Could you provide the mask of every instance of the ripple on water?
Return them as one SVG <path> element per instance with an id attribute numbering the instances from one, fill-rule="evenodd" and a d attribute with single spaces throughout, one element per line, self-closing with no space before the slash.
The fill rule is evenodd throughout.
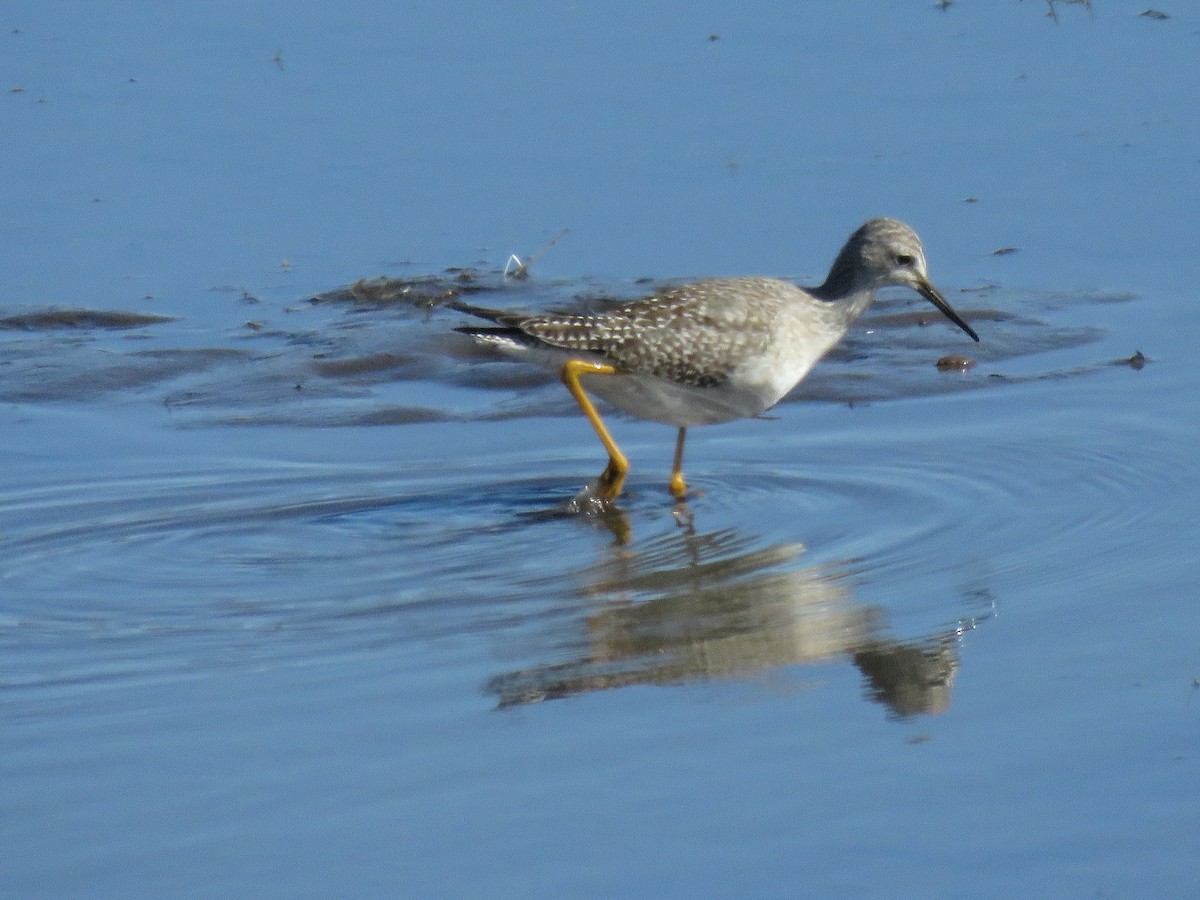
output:
<path id="1" fill-rule="evenodd" d="M 0 639 L 25 648 L 53 646 L 64 662 L 56 668 L 31 652 L 26 670 L 3 677 L 10 683 L 42 683 L 70 671 L 76 679 L 124 677 L 191 666 L 197 650 L 220 653 L 248 647 L 250 656 L 318 658 L 348 649 L 474 634 L 513 620 L 540 594 L 530 586 L 555 567 L 592 559 L 594 549 L 612 544 L 614 534 L 600 523 L 565 520 L 554 508 L 577 487 L 572 481 L 501 479 L 493 485 L 476 485 L 477 472 L 463 472 L 456 461 L 443 468 L 430 464 L 419 474 L 351 467 L 301 466 L 145 474 L 18 490 L 0 496 L 0 584 L 10 588 L 0 615 Z M 544 582 L 540 596 L 560 589 L 562 577 Z"/>
<path id="2" fill-rule="evenodd" d="M 0 632 L 77 655 L 62 671 L 113 677 L 195 665 L 196 651 L 315 658 L 351 647 L 375 647 L 433 638 L 487 636 L 497 655 L 518 662 L 582 652 L 594 663 L 596 627 L 609 627 L 607 647 L 644 644 L 646 628 L 697 634 L 687 616 L 698 614 L 705 652 L 717 653 L 713 632 L 806 619 L 812 609 L 842 609 L 832 620 L 856 641 L 830 640 L 846 654 L 879 653 L 882 618 L 937 643 L 964 617 L 963 597 L 986 596 L 993 576 L 1036 578 L 1056 566 L 1063 543 L 1086 541 L 1096 530 L 1137 530 L 1153 513 L 1137 500 L 1159 463 L 1097 450 L 1084 434 L 1028 436 L 979 447 L 969 464 L 934 445 L 914 449 L 851 424 L 846 447 L 788 447 L 794 428 L 770 445 L 723 442 L 689 473 L 695 493 L 687 520 L 675 516 L 661 480 L 636 469 L 618 514 L 565 517 L 560 505 L 580 488 L 597 461 L 580 450 L 579 477 L 528 476 L 536 450 L 495 452 L 486 472 L 453 452 L 418 472 L 328 465 L 155 472 L 11 491 L 0 499 L 0 584 L 14 589 Z M 166 398 L 203 397 L 204 416 L 180 420 L 187 428 L 228 421 L 277 427 L 374 423 L 381 390 L 407 399 L 414 383 L 438 385 L 438 416 L 455 417 L 460 365 L 447 358 L 432 365 L 428 348 L 449 323 L 400 317 L 365 328 L 328 328 L 317 343 L 293 339 L 258 355 L 202 351 L 196 375 L 149 368 L 138 389 L 176 377 Z M 870 366 L 835 356 L 826 369 L 830 377 L 854 375 L 908 397 L 964 387 L 933 369 L 919 328 L 888 345 L 901 358 Z M 1093 340 L 1092 332 L 1067 332 L 1009 316 L 1006 342 L 992 359 Z M 511 415 L 525 420 L 524 435 L 561 427 L 545 417 L 541 396 Z M 93 384 L 92 356 L 80 355 L 56 384 Z M 91 347 L 117 366 L 166 356 Z M 604 615 L 612 607 L 649 606 L 648 619 Z M 769 652 L 753 640 L 763 660 L 806 661 L 811 655 Z M 734 621 L 724 619 L 711 599 L 733 596 Z M 43 678 L 30 655 L 19 681 Z M 805 459 L 803 470 L 784 469 L 782 458 Z M 558 459 L 551 469 L 570 472 L 574 463 Z M 906 365 L 916 380 L 894 377 Z"/>
<path id="3" fill-rule="evenodd" d="M 760 448 L 722 444 L 720 452 L 730 458 L 693 471 L 692 484 L 700 493 L 696 519 L 714 518 L 767 538 L 802 540 L 819 560 L 848 561 L 870 582 L 893 589 L 896 596 L 915 595 L 918 584 L 945 593 L 948 586 L 981 591 L 989 575 L 1029 582 L 1053 576 L 1056 583 L 1087 577 L 1111 562 L 1086 551 L 1098 538 L 1132 547 L 1157 526 L 1162 513 L 1150 499 L 1168 493 L 1171 476 L 1189 465 L 1179 457 L 1179 441 L 1165 434 L 1132 455 L 1098 439 L 1092 421 L 1063 421 L 1040 416 L 1015 431 L 1011 425 L 965 426 L 958 432 L 919 442 L 890 436 L 876 424 L 865 424 L 861 433 L 846 433 L 844 443 L 772 447 L 768 454 Z M 780 470 L 779 459 L 803 459 L 802 469 Z M 1064 572 L 1064 560 L 1075 560 L 1073 569 Z"/>
<path id="4" fill-rule="evenodd" d="M 646 521 L 667 504 L 654 478 L 634 477 L 629 498 L 630 536 L 611 546 L 592 565 L 569 572 L 575 586 L 541 596 L 544 606 L 525 617 L 522 638 L 510 645 L 512 668 L 489 683 L 502 706 L 636 684 L 668 683 L 844 657 L 856 662 L 869 686 L 898 713 L 934 710 L 947 700 L 958 635 L 989 617 L 1007 590 L 1077 592 L 1111 570 L 1112 556 L 1138 544 L 1146 530 L 1160 530 L 1157 508 L 1145 498 L 1163 495 L 1181 465 L 1178 441 L 1162 440 L 1135 457 L 1097 447 L 1091 423 L 1039 416 L 1015 437 L 1010 424 L 950 435 L 914 447 L 876 427 L 843 447 L 804 446 L 804 472 L 784 472 L 747 458 L 765 453 L 723 442 L 731 461 L 709 460 L 692 471 L 691 530 Z M 901 670 L 929 675 L 935 696 L 887 679 Z M 790 455 L 776 446 L 769 457 Z"/>
<path id="5" fill-rule="evenodd" d="M 1135 501 L 1173 460 L 1112 454 L 1067 433 L 1054 443 L 1035 435 L 978 450 L 970 466 L 936 442 L 899 453 L 893 439 L 872 431 L 852 446 L 774 447 L 746 455 L 736 443 L 718 446 L 732 461 L 708 460 L 694 471 L 690 516 L 681 520 L 657 478 L 635 475 L 619 512 L 607 517 L 565 515 L 561 506 L 580 486 L 572 477 L 528 477 L 528 456 L 498 452 L 486 473 L 455 460 L 402 474 L 376 467 L 297 466 L 147 474 L 12 491 L 0 498 L 0 583 L 20 588 L 5 605 L 2 638 L 9 647 L 9 686 L 163 676 L 249 660 L 316 659 L 342 652 L 450 640 L 485 642 L 503 670 L 492 685 L 503 704 L 631 683 L 662 683 L 840 658 L 852 659 L 893 710 L 929 711 L 944 703 L 961 623 L 985 616 L 995 583 L 1038 580 L 1059 568 L 1064 546 L 1087 541 L 1095 532 L 1148 527 L 1154 510 Z M 935 696 L 889 681 L 887 673 L 913 672 L 932 667 Z M 805 458 L 803 472 L 783 471 L 770 459 Z M 1050 445 L 1056 446 L 1053 468 L 1043 464 Z M 655 655 L 670 665 L 645 668 Z"/>

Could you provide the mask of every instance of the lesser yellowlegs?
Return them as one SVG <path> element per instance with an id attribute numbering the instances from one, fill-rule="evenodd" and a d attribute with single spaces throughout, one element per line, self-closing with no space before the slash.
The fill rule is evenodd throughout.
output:
<path id="1" fill-rule="evenodd" d="M 608 502 L 620 495 L 629 465 L 594 407 L 588 392 L 637 417 L 679 427 L 669 487 L 673 495 L 683 499 L 688 489 L 681 469 L 687 428 L 759 415 L 782 399 L 862 314 L 879 288 L 896 284 L 914 289 L 977 342 L 979 337 L 929 281 L 923 246 L 913 229 L 896 219 L 878 218 L 867 221 L 847 239 L 822 285 L 805 289 L 775 278 L 749 277 L 704 280 L 677 286 L 610 311 L 577 315 L 524 315 L 459 304 L 457 308 L 496 324 L 456 329 L 508 355 L 555 370 L 592 425 L 610 458 L 595 487 L 594 498 Z"/>

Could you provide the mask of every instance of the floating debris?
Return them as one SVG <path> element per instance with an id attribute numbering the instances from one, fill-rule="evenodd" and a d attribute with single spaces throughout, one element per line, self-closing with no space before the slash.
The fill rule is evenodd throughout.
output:
<path id="1" fill-rule="evenodd" d="M 949 355 L 939 358 L 936 363 L 936 366 L 939 371 L 954 371 L 965 372 L 976 365 L 976 361 L 969 357 L 961 355 Z"/>
<path id="2" fill-rule="evenodd" d="M 1141 370 L 1149 360 L 1140 350 L 1136 350 L 1134 354 L 1130 357 L 1117 360 L 1114 361 L 1113 365 L 1124 365 L 1136 370 Z"/>
<path id="3" fill-rule="evenodd" d="M 503 271 L 503 279 L 511 278 L 523 281 L 529 277 L 529 267 L 539 260 L 565 236 L 570 233 L 570 228 L 563 228 L 556 234 L 541 248 L 523 260 L 515 254 L 510 254 Z"/>
<path id="4" fill-rule="evenodd" d="M 1155 20 L 1166 20 L 1170 18 L 1169 14 L 1156 9 L 1150 8 L 1140 13 L 1140 17 L 1143 17 Z"/>
<path id="5" fill-rule="evenodd" d="M 506 279 L 511 278 L 521 280 L 528 279 L 528 262 L 522 260 L 515 254 L 510 254 L 509 258 L 505 265 L 502 276 Z"/>
<path id="6" fill-rule="evenodd" d="M 1014 254 L 1019 252 L 1019 248 L 1009 246 L 1005 246 L 992 251 L 991 255 L 996 256 L 1004 256 Z"/>

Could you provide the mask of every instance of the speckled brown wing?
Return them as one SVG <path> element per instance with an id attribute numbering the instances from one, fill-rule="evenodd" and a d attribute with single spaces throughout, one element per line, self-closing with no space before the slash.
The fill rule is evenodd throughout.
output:
<path id="1" fill-rule="evenodd" d="M 600 353 L 627 373 L 648 374 L 693 386 L 703 387 L 724 384 L 739 362 L 763 352 L 772 339 L 772 325 L 787 293 L 779 288 L 795 289 L 791 285 L 766 278 L 714 279 L 686 284 L 602 314 L 525 317 L 510 323 L 546 344 L 565 349 Z"/>

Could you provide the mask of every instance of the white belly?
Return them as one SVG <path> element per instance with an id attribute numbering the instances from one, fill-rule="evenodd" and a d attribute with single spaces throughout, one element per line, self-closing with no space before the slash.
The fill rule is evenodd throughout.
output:
<path id="1" fill-rule="evenodd" d="M 587 392 L 636 417 L 677 426 L 717 424 L 758 415 L 778 403 L 842 335 L 845 325 L 812 318 L 811 311 L 787 309 L 770 346 L 740 363 L 724 383 L 710 387 L 695 387 L 645 374 L 583 375 L 581 381 Z M 569 358 L 583 359 L 603 364 L 608 361 L 598 353 L 571 352 L 547 345 L 519 342 L 505 336 L 482 335 L 477 338 L 514 357 L 543 366 L 557 372 Z"/>
<path id="2" fill-rule="evenodd" d="M 760 414 L 780 399 L 776 392 L 761 385 L 742 385 L 732 381 L 713 387 L 689 387 L 653 376 L 637 375 L 586 375 L 581 379 L 585 390 L 633 416 L 676 426 L 717 424 Z"/>

